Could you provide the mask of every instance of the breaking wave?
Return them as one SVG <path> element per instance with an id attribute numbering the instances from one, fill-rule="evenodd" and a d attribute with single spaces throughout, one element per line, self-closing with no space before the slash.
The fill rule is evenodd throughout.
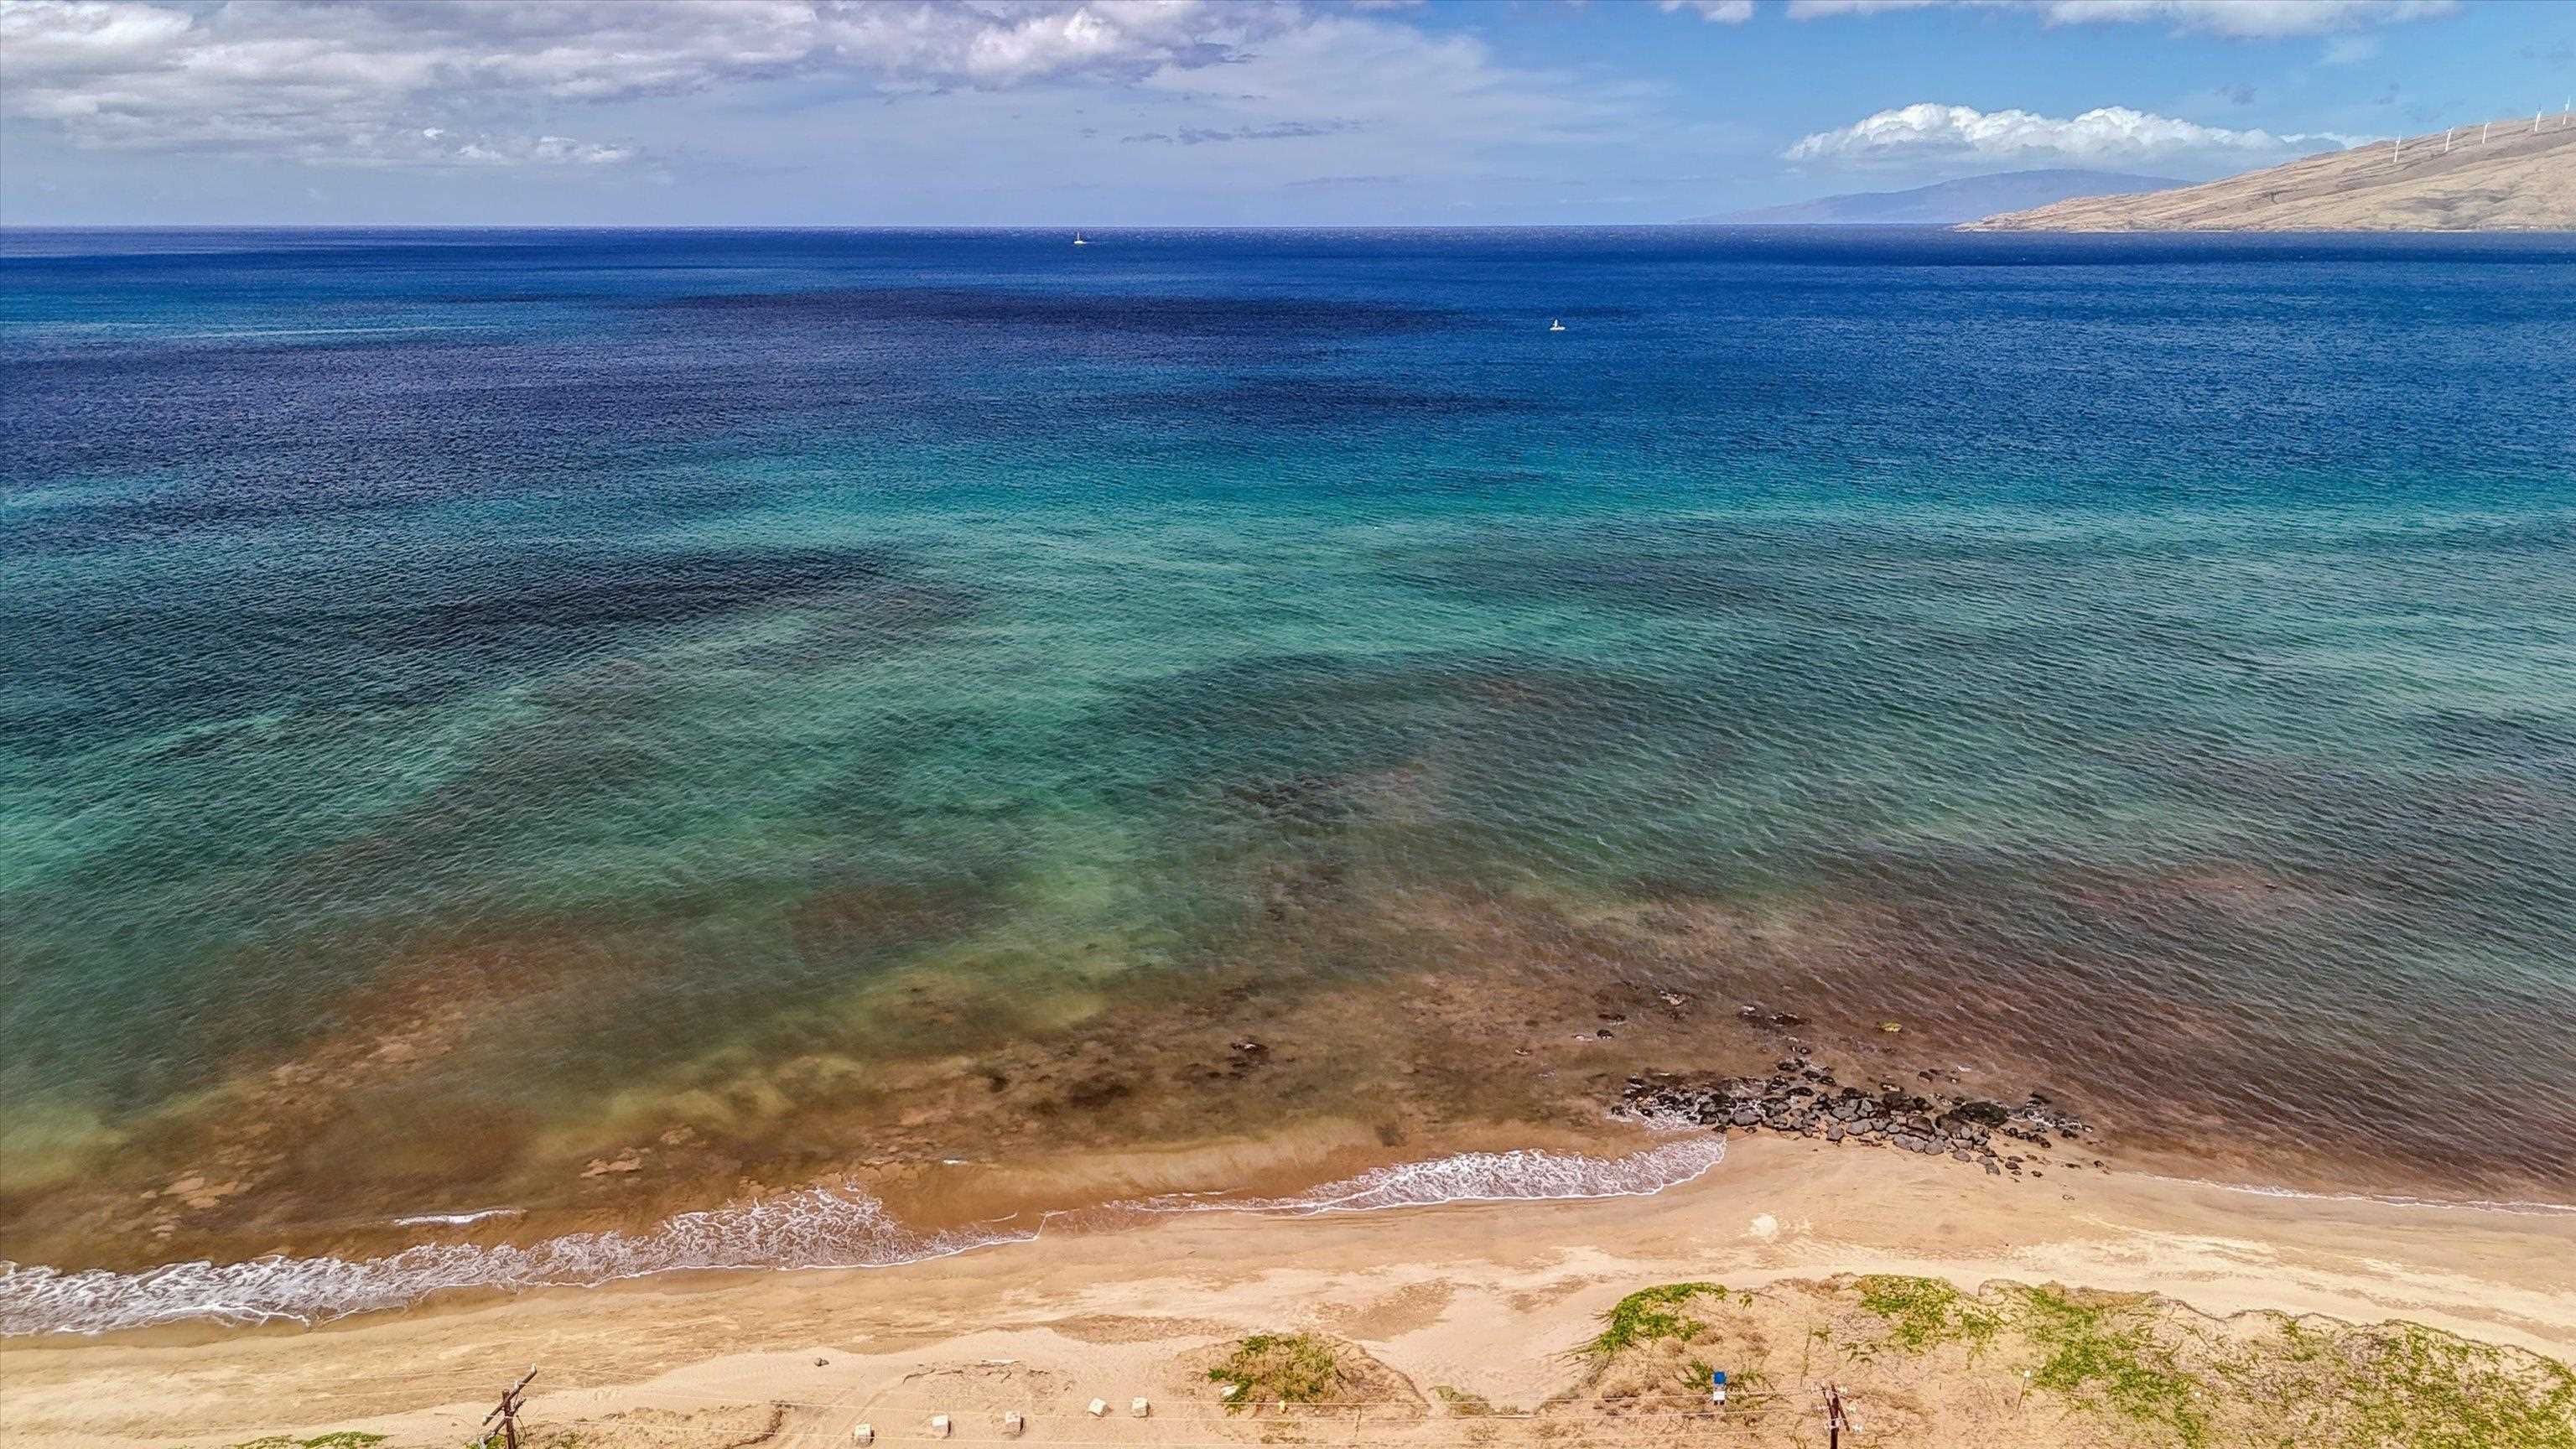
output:
<path id="1" fill-rule="evenodd" d="M 1469 1153 L 1376 1169 L 1286 1197 L 1218 1200 L 1174 1195 L 1137 1205 L 1157 1211 L 1246 1211 L 1298 1216 L 1475 1202 L 1587 1199 L 1651 1195 L 1696 1179 L 1715 1167 L 1725 1156 L 1725 1138 L 1702 1129 L 1658 1146 L 1614 1159 L 1538 1150 Z"/>
<path id="2" fill-rule="evenodd" d="M 422 1244 L 379 1259 L 270 1257 L 223 1265 L 203 1261 L 171 1264 L 135 1273 L 62 1270 L 0 1261 L 0 1336 L 58 1333 L 96 1334 L 193 1319 L 240 1325 L 282 1321 L 314 1324 L 368 1311 L 406 1306 L 448 1289 L 586 1286 L 674 1271 L 713 1269 L 887 1267 L 1033 1238 L 1034 1232 L 954 1231 L 923 1235 L 894 1221 L 875 1198 L 857 1190 L 818 1188 L 749 1204 L 676 1215 L 650 1231 L 578 1233 L 526 1245 Z"/>
<path id="3" fill-rule="evenodd" d="M 103 1269 L 72 1271 L 0 1261 L 0 1336 L 106 1333 L 190 1320 L 242 1325 L 284 1321 L 311 1325 L 369 1311 L 406 1307 L 445 1290 L 589 1286 L 680 1270 L 889 1267 L 1035 1238 L 1036 1230 L 960 1230 L 926 1234 L 902 1226 L 876 1198 L 854 1188 L 808 1190 L 755 1203 L 677 1215 L 647 1233 L 576 1233 L 527 1245 L 422 1244 L 379 1259 L 269 1257 L 228 1265 L 197 1260 L 127 1274 Z M 1076 1227 L 1169 1212 L 1229 1211 L 1301 1216 L 1459 1203 L 1586 1199 L 1650 1195 L 1698 1178 L 1724 1159 L 1725 1139 L 1701 1129 L 1617 1159 L 1539 1150 L 1468 1153 L 1381 1168 L 1285 1197 L 1251 1198 L 1180 1194 L 1049 1216 L 1044 1221 Z M 409 1221 L 457 1222 L 490 1214 L 429 1214 Z"/>
<path id="4" fill-rule="evenodd" d="M 2416 1209 L 2478 1211 L 2526 1215 L 2576 1215 L 2576 1204 L 2539 1200 L 2446 1199 L 2407 1195 L 2312 1191 L 2285 1187 L 2149 1174 L 2139 1174 L 2146 1179 L 2256 1196 L 2326 1202 L 2366 1203 Z"/>

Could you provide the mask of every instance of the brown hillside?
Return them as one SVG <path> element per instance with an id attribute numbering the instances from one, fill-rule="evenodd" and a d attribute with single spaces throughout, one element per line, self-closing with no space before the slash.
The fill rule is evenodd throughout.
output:
<path id="1" fill-rule="evenodd" d="M 2483 144 L 2477 125 L 2454 130 L 2447 155 L 2442 131 L 2326 153 L 2200 185 L 2151 193 L 2080 198 L 1963 224 L 1966 230 L 2131 231 L 2229 230 L 2466 231 L 2576 230 L 2576 120 L 2555 114 L 2542 117 L 2537 132 L 2530 116 L 2496 122 Z"/>

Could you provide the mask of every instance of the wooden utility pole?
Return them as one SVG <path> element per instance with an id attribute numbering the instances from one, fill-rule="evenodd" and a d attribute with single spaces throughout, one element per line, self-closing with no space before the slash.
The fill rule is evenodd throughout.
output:
<path id="1" fill-rule="evenodd" d="M 1852 1428 L 1838 1386 L 1828 1382 L 1820 1388 L 1829 1436 L 1828 1449 L 1840 1449 L 1840 1434 L 1847 1429 Z"/>
<path id="2" fill-rule="evenodd" d="M 520 1449 L 516 1420 L 521 1408 L 521 1394 L 538 1373 L 533 1365 L 526 1375 L 515 1385 L 504 1392 L 497 1407 L 483 1420 L 484 1434 L 482 1442 L 488 1446 L 493 1436 L 495 1420 L 505 1449 Z"/>

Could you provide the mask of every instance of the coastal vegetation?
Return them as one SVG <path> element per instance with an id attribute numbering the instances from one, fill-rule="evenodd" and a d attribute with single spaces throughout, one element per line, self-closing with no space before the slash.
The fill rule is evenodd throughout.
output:
<path id="1" fill-rule="evenodd" d="M 1961 1339 L 1982 1347 L 2002 1325 L 1999 1314 L 1963 1296 L 1955 1287 L 1939 1279 L 1872 1274 L 1859 1280 L 1861 1307 L 1889 1321 L 1891 1340 L 1901 1348 L 1916 1352 L 1940 1342 Z"/>
<path id="2" fill-rule="evenodd" d="M 1417 1386 L 1352 1343 L 1316 1332 L 1258 1332 L 1219 1347 L 1211 1363 L 1204 1353 L 1185 1360 L 1186 1365 L 1203 1365 L 1203 1379 L 1218 1386 L 1218 1396 L 1226 1415 L 1262 1413 L 1364 1413 L 1372 1423 L 1387 1425 L 1419 1420 L 1428 1412 Z M 1451 1390 L 1442 1394 L 1452 1413 L 1472 1413 L 1447 1397 Z"/>
<path id="3" fill-rule="evenodd" d="M 1603 1314 L 1601 1331 L 1574 1351 L 1591 1369 L 1584 1386 L 1551 1402 L 1551 1411 L 1632 1416 L 1706 1411 L 1711 1368 L 1729 1373 L 1728 1417 L 1761 1443 L 1795 1443 L 1795 1429 L 1811 1418 L 1811 1385 L 1834 1381 L 1879 1440 L 1949 1444 L 1992 1437 L 2019 1444 L 2100 1446 L 2104 1449 L 2213 1449 L 2217 1445 L 2289 1449 L 2576 1449 L 2576 1371 L 2545 1357 L 2404 1322 L 2358 1325 L 2258 1311 L 2218 1320 L 2156 1295 L 2103 1293 L 2052 1285 L 1993 1284 L 1971 1291 L 1937 1278 L 1873 1274 L 1736 1291 L 1700 1281 L 1649 1286 L 1624 1296 Z"/>
<path id="4" fill-rule="evenodd" d="M 1340 1354 L 1333 1344 L 1313 1334 L 1255 1334 L 1242 1339 L 1224 1360 L 1206 1372 L 1210 1381 L 1231 1387 L 1225 1401 L 1229 1413 L 1258 1404 L 1319 1404 L 1335 1397 L 1345 1378 Z"/>
<path id="5" fill-rule="evenodd" d="M 1574 1380 L 1528 1409 L 1447 1382 L 1423 1389 L 1356 1343 L 1315 1330 L 1265 1331 L 1180 1350 L 1169 1363 L 1201 1407 L 1174 1406 L 1173 1420 L 1253 1442 L 1298 1443 L 1299 1427 L 1269 1424 L 1273 1416 L 1330 1418 L 1336 1443 L 1408 1443 L 1434 1421 L 1457 1420 L 1465 1443 L 1497 1446 L 1576 1442 L 1623 1449 L 1676 1442 L 1676 1428 L 1724 1417 L 1725 1442 L 1760 1449 L 1813 1446 L 1819 1387 L 1832 1383 L 1872 1442 L 1938 1449 L 2576 1449 L 2576 1370 L 2532 1351 L 2470 1340 L 2412 1321 L 2358 1324 L 2260 1310 L 2216 1318 L 2162 1296 L 1996 1281 L 1972 1288 L 1929 1276 L 1875 1274 L 1735 1287 L 1700 1279 L 1637 1286 L 1600 1309 L 1592 1332 L 1558 1357 Z M 743 1449 L 772 1442 L 791 1426 L 793 1406 L 775 1402 L 686 1409 L 653 1407 L 561 1421 L 540 1410 L 521 1426 L 522 1449 Z M 1044 1370 L 1010 1370 L 1007 1379 L 958 1378 L 948 1383 L 955 1412 L 993 1417 L 1019 1410 L 1032 1424 L 1078 1417 L 1085 1387 Z M 436 1449 L 456 1442 L 345 1431 L 304 1438 L 280 1435 L 221 1446 L 225 1449 Z M 1728 1398 L 1721 1407 L 1708 1394 L 1712 1373 L 1725 1372 Z"/>
<path id="6" fill-rule="evenodd" d="M 1680 1311 L 1695 1298 L 1710 1296 L 1721 1299 L 1727 1294 L 1722 1285 L 1704 1282 L 1684 1282 L 1654 1286 L 1634 1292 L 1621 1299 L 1604 1317 L 1603 1331 L 1581 1351 L 1595 1358 L 1606 1359 L 1643 1344 L 1659 1340 L 1690 1341 L 1706 1326 Z"/>

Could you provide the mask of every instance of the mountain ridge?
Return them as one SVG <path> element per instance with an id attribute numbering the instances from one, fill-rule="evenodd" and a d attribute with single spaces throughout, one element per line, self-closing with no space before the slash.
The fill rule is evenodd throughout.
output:
<path id="1" fill-rule="evenodd" d="M 2147 195 L 2076 198 L 1965 222 L 1961 229 L 1987 231 L 2122 231 L 2241 230 L 2320 231 L 2493 231 L 2576 230 L 2576 118 L 2563 114 L 2474 125 L 2322 153 L 2219 180 Z"/>
<path id="2" fill-rule="evenodd" d="M 1801 201 L 1683 220 L 1680 224 L 1773 225 L 1945 225 L 1977 219 L 1999 211 L 2039 206 L 2070 198 L 2174 188 L 2189 184 L 2176 179 L 2079 168 L 2047 168 L 1982 174 L 1896 190 L 1840 193 Z"/>

